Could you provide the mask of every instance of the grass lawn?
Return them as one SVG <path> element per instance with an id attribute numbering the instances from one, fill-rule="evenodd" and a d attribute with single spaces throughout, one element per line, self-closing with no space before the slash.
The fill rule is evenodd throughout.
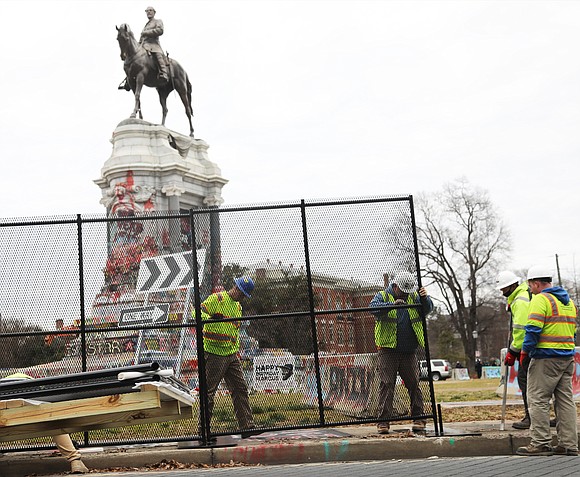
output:
<path id="1" fill-rule="evenodd" d="M 501 400 L 501 397 L 495 394 L 500 382 L 499 378 L 493 379 L 481 379 L 465 381 L 454 380 L 450 380 L 434 382 L 434 389 L 437 402 L 457 402 L 466 401 Z"/>

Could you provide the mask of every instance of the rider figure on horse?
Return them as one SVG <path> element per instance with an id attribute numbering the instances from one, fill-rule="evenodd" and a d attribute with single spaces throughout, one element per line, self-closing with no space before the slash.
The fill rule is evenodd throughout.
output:
<path id="1" fill-rule="evenodd" d="M 169 81 L 167 58 L 164 53 L 160 45 L 159 38 L 164 32 L 164 28 L 162 20 L 154 18 L 157 10 L 150 6 L 145 9 L 148 21 L 142 31 L 139 43 L 146 50 L 154 57 L 159 70 L 158 78 L 163 83 Z M 118 89 L 123 89 L 130 91 L 129 83 L 125 77 L 125 80 L 120 84 Z"/>
<path id="2" fill-rule="evenodd" d="M 164 30 L 163 23 L 160 19 L 155 19 L 156 10 L 152 7 L 148 6 L 145 11 L 149 20 L 142 31 L 140 39 L 140 44 L 155 57 L 159 70 L 159 78 L 165 81 L 169 80 L 167 61 L 159 42 L 159 38 L 163 33 Z"/>

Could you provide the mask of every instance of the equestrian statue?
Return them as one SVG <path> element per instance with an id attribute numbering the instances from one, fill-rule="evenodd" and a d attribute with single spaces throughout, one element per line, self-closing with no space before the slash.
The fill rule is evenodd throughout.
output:
<path id="1" fill-rule="evenodd" d="M 164 54 L 159 42 L 159 38 L 163 33 L 163 24 L 161 20 L 155 18 L 155 9 L 149 6 L 145 11 L 149 20 L 143 29 L 139 43 L 135 38 L 133 33 L 127 24 L 123 24 L 116 28 L 118 33 L 117 38 L 121 51 L 121 58 L 124 62 L 124 70 L 127 77 L 118 88 L 133 91 L 135 99 L 134 109 L 130 117 L 134 119 L 139 112 L 139 118 L 143 119 L 141 109 L 140 96 L 143 85 L 157 89 L 162 109 L 162 125 L 164 125 L 168 110 L 166 104 L 169 93 L 174 90 L 178 93 L 184 106 L 190 128 L 190 136 L 193 137 L 191 96 L 192 88 L 186 72 L 178 62 Z"/>

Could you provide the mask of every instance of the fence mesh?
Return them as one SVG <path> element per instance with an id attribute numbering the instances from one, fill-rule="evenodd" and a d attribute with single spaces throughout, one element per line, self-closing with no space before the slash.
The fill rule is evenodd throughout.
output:
<path id="1" fill-rule="evenodd" d="M 370 301 L 402 271 L 417 277 L 417 264 L 410 197 L 381 198 L 182 211 L 178 214 L 119 217 L 81 217 L 61 220 L 6 222 L 0 225 L 1 292 L 0 357 L 3 376 L 19 371 L 36 378 L 98 370 L 154 361 L 167 368 L 197 396 L 201 384 L 198 354 L 205 346 L 196 339 L 204 323 L 195 319 L 196 311 L 211 293 L 226 293 L 235 287 L 235 277 L 250 276 L 256 283 L 251 298 L 241 300 L 243 315 L 240 320 L 217 317 L 217 323 L 235 323 L 239 333 L 239 361 L 249 397 L 251 418 L 259 431 L 275 430 L 370 421 L 433 418 L 435 413 L 429 380 L 421 381 L 415 390 L 414 378 L 429 378 L 418 364 L 429 356 L 425 329 L 414 354 L 403 351 L 400 368 L 395 360 L 382 358 L 375 345 L 375 323 L 378 316 Z M 200 407 L 195 405 L 191 419 L 89 431 L 86 444 L 190 439 L 201 435 Z M 219 384 L 208 433 L 212 435 L 232 434 L 245 430 L 233 404 L 244 387 L 226 379 Z M 49 444 L 49 438 L 4 443 L 13 448 Z M 402 309 L 425 322 L 418 306 L 408 303 Z M 387 412 L 382 410 L 384 399 L 393 401 Z M 391 390 L 384 390 L 384 381 L 394 380 Z M 397 316 L 398 311 L 389 311 L 384 318 Z M 192 274 L 197 264 L 197 288 Z M 215 371 L 208 368 L 201 378 Z"/>

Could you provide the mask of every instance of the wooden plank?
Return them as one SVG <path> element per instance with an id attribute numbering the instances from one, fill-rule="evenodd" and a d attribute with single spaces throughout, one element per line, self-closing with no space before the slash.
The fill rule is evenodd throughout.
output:
<path id="1" fill-rule="evenodd" d="M 163 401 L 171 400 L 175 400 L 179 401 L 184 404 L 190 406 L 195 403 L 195 399 L 193 397 L 189 397 L 184 396 L 173 387 L 159 386 L 152 384 L 145 384 L 138 387 L 143 390 L 148 390 L 153 389 L 157 390 L 160 394 L 160 399 Z"/>
<path id="2" fill-rule="evenodd" d="M 160 396 L 158 391 L 151 390 L 132 393 L 121 394 L 50 403 L 44 403 L 37 406 L 25 406 L 17 408 L 7 409 L 0 411 L 0 428 L 50 421 L 56 421 L 69 418 L 100 415 L 123 411 L 135 411 L 160 407 Z"/>
<path id="3" fill-rule="evenodd" d="M 71 418 L 54 421 L 39 422 L 0 428 L 0 442 L 4 442 L 69 433 L 112 428 L 192 418 L 196 417 L 191 406 L 182 406 L 176 401 L 162 402 L 159 408 L 146 409 L 135 411 L 112 411 L 106 414 Z"/>
<path id="4" fill-rule="evenodd" d="M 5 405 L 5 409 L 9 409 L 33 405 L 39 405 L 41 401 L 34 401 L 23 399 L 14 399 L 10 400 L 4 401 Z"/>
<path id="5" fill-rule="evenodd" d="M 10 399 L 12 400 L 8 400 L 0 401 L 0 410 L 18 407 L 21 407 L 25 405 L 32 405 L 33 403 L 27 401 L 22 399 Z"/>

